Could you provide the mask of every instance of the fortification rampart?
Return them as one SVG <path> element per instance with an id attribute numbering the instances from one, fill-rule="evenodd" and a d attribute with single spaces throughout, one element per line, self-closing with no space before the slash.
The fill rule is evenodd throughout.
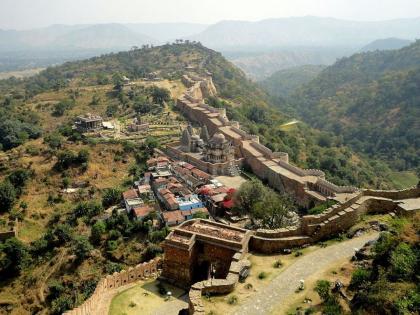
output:
<path id="1" fill-rule="evenodd" d="M 80 306 L 63 314 L 68 315 L 104 315 L 99 313 L 99 308 L 102 302 L 102 299 L 105 293 L 117 288 L 142 279 L 157 275 L 159 269 L 161 264 L 161 259 L 157 258 L 149 262 L 140 264 L 136 266 L 112 275 L 109 275 L 99 281 L 93 294 Z"/>
<path id="2" fill-rule="evenodd" d="M 270 230 L 258 230 L 251 238 L 250 248 L 254 251 L 266 253 L 273 253 L 281 249 L 308 244 L 324 239 L 345 231 L 358 222 L 361 217 L 366 214 L 377 213 L 386 213 L 395 212 L 400 215 L 410 215 L 414 210 L 408 210 L 401 205 L 406 199 L 418 199 L 418 209 L 420 209 L 420 188 L 412 188 L 404 190 L 385 191 L 371 190 L 364 190 L 354 196 L 343 203 L 334 205 L 319 215 L 309 215 L 302 217 L 298 228 Z"/>

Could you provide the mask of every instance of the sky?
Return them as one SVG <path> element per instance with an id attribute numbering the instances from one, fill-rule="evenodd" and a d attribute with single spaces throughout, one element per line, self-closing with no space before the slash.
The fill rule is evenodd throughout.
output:
<path id="1" fill-rule="evenodd" d="M 106 23 L 175 22 L 188 22 L 210 24 L 223 20 L 245 20 L 254 21 L 269 18 L 310 15 L 315 16 L 332 17 L 350 20 L 374 21 L 401 18 L 420 17 L 420 0 L 0 0 L 0 29 L 27 29 L 47 26 L 53 24 L 83 24 Z"/>

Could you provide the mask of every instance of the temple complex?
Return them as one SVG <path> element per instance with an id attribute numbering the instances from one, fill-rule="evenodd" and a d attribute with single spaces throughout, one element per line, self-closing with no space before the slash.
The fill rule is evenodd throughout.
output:
<path id="1" fill-rule="evenodd" d="M 210 137 L 207 127 L 205 125 L 200 129 L 200 136 L 194 132 L 193 128 L 190 124 L 186 129 L 183 130 L 180 141 L 167 145 L 166 152 L 173 159 L 185 161 L 197 167 L 203 171 L 212 175 L 223 175 L 234 176 L 239 174 L 239 169 L 242 165 L 242 158 L 235 158 L 235 150 L 230 140 L 225 137 L 225 135 L 219 132 L 214 133 L 212 137 Z"/>

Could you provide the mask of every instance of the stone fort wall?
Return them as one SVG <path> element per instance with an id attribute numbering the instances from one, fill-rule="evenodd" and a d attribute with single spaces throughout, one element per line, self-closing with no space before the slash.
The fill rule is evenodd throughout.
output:
<path id="1" fill-rule="evenodd" d="M 64 315 L 104 315 L 99 313 L 99 307 L 102 302 L 102 297 L 108 292 L 112 290 L 136 281 L 150 277 L 157 274 L 161 264 L 161 258 L 156 258 L 148 262 L 140 264 L 136 266 L 112 275 L 109 275 L 99 281 L 93 294 L 80 306 L 72 310 L 65 312 Z"/>
<path id="2" fill-rule="evenodd" d="M 259 136 L 251 135 L 240 129 L 238 122 L 230 122 L 226 116 L 225 110 L 214 108 L 204 103 L 204 98 L 208 95 L 216 95 L 216 90 L 210 77 L 202 78 L 192 74 L 182 76 L 182 81 L 188 88 L 186 92 L 177 101 L 177 106 L 189 120 L 194 121 L 202 125 L 206 125 L 211 135 L 218 131 L 222 133 L 235 145 L 235 155 L 243 157 L 254 173 L 262 179 L 267 181 L 270 186 L 279 191 L 284 191 L 294 196 L 300 205 L 306 207 L 324 201 L 328 196 L 332 196 L 337 193 L 353 193 L 357 191 L 357 188 L 348 186 L 339 186 L 325 180 L 325 175 L 323 171 L 315 169 L 302 169 L 289 163 L 288 154 L 284 152 L 272 152 L 270 149 L 259 143 Z M 309 191 L 315 191 L 310 194 Z"/>
<path id="3" fill-rule="evenodd" d="M 282 249 L 313 243 L 320 240 L 328 238 L 339 233 L 347 230 L 352 226 L 356 224 L 363 215 L 373 213 L 385 213 L 394 212 L 403 216 L 412 214 L 414 211 L 404 209 L 401 205 L 401 200 L 420 197 L 420 188 L 410 188 L 412 189 L 387 191 L 375 190 L 365 190 L 341 204 L 337 204 L 331 207 L 321 214 L 317 215 L 308 215 L 301 218 L 300 227 L 286 228 L 274 230 L 259 230 L 251 237 L 250 244 L 250 249 L 254 251 L 268 254 L 277 252 Z"/>

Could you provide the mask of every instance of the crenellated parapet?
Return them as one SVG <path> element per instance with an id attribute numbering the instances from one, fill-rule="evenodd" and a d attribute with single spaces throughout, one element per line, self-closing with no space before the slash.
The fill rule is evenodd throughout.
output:
<path id="1" fill-rule="evenodd" d="M 143 263 L 125 270 L 107 276 L 99 281 L 94 292 L 83 304 L 72 310 L 65 312 L 64 315 L 102 315 L 99 311 L 103 297 L 110 291 L 142 279 L 157 276 L 161 266 L 162 261 L 159 257 L 147 262 Z"/>

